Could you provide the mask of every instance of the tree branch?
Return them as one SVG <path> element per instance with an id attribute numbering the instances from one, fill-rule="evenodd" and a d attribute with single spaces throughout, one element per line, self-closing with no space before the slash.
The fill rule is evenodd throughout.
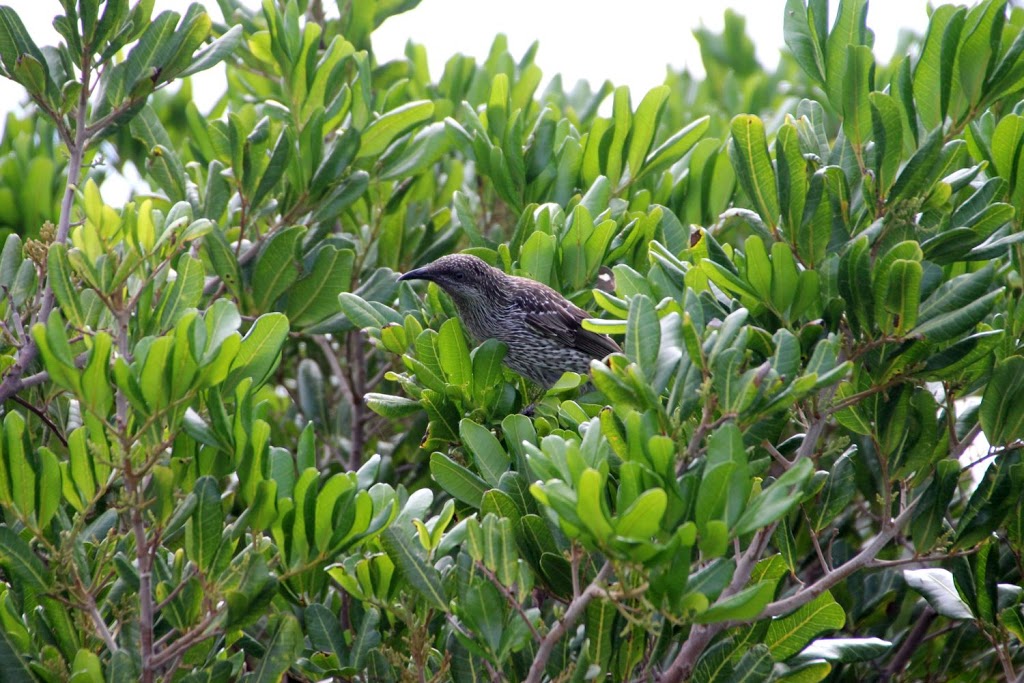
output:
<path id="1" fill-rule="evenodd" d="M 91 55 L 83 53 L 82 74 L 82 86 L 75 114 L 75 131 L 73 143 L 68 144 L 69 149 L 68 175 L 62 200 L 57 232 L 55 242 L 61 244 L 67 243 L 71 222 L 71 212 L 75 194 L 80 178 L 85 152 L 89 142 L 86 125 L 91 69 Z M 34 362 L 38 354 L 38 348 L 33 338 L 28 335 L 24 344 L 19 351 L 16 360 L 0 383 L 0 403 L 4 402 L 26 387 L 22 379 L 29 366 Z M 40 308 L 36 318 L 36 322 L 47 322 L 54 303 L 54 294 L 48 273 L 46 283 L 43 290 Z M 63 125 L 58 116 L 55 121 L 59 129 Z M 66 136 L 62 136 L 67 145 Z"/>
<path id="2" fill-rule="evenodd" d="M 882 549 L 894 538 L 909 520 L 921 498 L 920 494 L 890 524 L 883 524 L 883 528 L 876 537 L 863 548 L 855 557 L 824 575 L 814 583 L 785 598 L 769 603 L 760 614 L 758 618 L 780 616 L 791 612 L 822 594 L 830 588 L 862 568 L 868 566 Z"/>
<path id="3" fill-rule="evenodd" d="M 364 334 L 359 330 L 355 330 L 349 333 L 346 342 L 346 348 L 352 399 L 350 405 L 351 417 L 348 461 L 347 466 L 350 471 L 356 471 L 363 463 L 363 453 L 365 446 L 365 435 L 364 431 L 365 411 L 364 397 L 366 392 L 366 360 L 363 350 Z M 343 383 L 345 378 L 340 378 Z"/>
<path id="4" fill-rule="evenodd" d="M 130 512 L 131 522 L 136 548 L 136 558 L 139 576 L 139 632 L 141 651 L 141 682 L 146 683 L 153 683 L 155 678 L 156 664 L 154 658 L 154 607 L 152 583 L 152 554 L 149 547 L 143 514 L 144 504 L 144 495 L 141 489 L 141 484 L 127 467 L 124 474 L 126 490 L 131 499 Z M 129 457 L 126 451 L 125 458 Z"/>
<path id="5" fill-rule="evenodd" d="M 117 644 L 98 609 L 94 596 L 81 584 L 80 579 L 76 576 L 81 591 L 83 596 L 84 608 L 89 615 L 100 637 L 104 642 L 111 653 L 116 653 L 119 649 Z"/>
<path id="6" fill-rule="evenodd" d="M 910 658 L 924 639 L 933 621 L 938 615 L 932 608 L 926 607 L 924 612 L 918 619 L 889 663 L 880 674 L 880 683 L 886 683 L 895 675 L 903 670 Z"/>
<path id="7" fill-rule="evenodd" d="M 183 653 L 195 644 L 210 637 L 210 628 L 216 624 L 216 614 L 208 611 L 201 621 L 192 629 L 188 631 L 152 658 L 152 666 L 154 670 L 165 665 Z"/>
<path id="8" fill-rule="evenodd" d="M 712 639 L 729 625 L 727 622 L 713 624 L 695 624 L 691 629 L 690 634 L 675 658 L 659 679 L 659 683 L 677 683 L 689 678 L 697 661 Z M 746 586 L 759 559 L 767 546 L 769 540 L 777 525 L 775 523 L 757 530 L 747 549 L 739 558 L 730 584 L 723 590 L 716 603 L 720 603 L 739 592 Z"/>
<path id="9" fill-rule="evenodd" d="M 556 623 L 546 636 L 538 649 L 526 679 L 526 683 L 539 683 L 543 674 L 544 670 L 556 644 L 575 623 L 583 613 L 591 600 L 601 594 L 603 590 L 600 585 L 611 574 L 612 568 L 610 561 L 606 561 L 590 584 L 571 602 L 562 619 Z"/>

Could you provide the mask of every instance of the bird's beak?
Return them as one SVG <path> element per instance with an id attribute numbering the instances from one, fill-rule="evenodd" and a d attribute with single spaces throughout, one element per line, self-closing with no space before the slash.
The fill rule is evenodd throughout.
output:
<path id="1" fill-rule="evenodd" d="M 434 281 L 435 279 L 430 271 L 429 267 L 423 267 L 406 272 L 401 275 L 397 281 L 420 280 Z"/>

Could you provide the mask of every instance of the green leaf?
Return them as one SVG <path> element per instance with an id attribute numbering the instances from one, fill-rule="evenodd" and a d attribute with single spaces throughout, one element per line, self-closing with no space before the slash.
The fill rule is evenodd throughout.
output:
<path id="1" fill-rule="evenodd" d="M 399 418 L 414 414 L 422 410 L 422 406 L 418 400 L 392 395 L 371 392 L 364 395 L 364 404 L 380 416 L 391 418 Z"/>
<path id="2" fill-rule="evenodd" d="M 250 378 L 257 384 L 262 384 L 276 363 L 282 346 L 289 332 L 288 320 L 285 315 L 278 313 L 267 313 L 258 318 L 242 340 L 239 350 L 232 364 L 229 376 L 224 384 L 223 390 L 233 389 L 244 378 Z"/>
<path id="3" fill-rule="evenodd" d="M 233 25 L 224 34 L 197 52 L 191 57 L 189 65 L 177 74 L 176 78 L 183 78 L 208 69 L 227 59 L 241 43 L 243 38 L 243 33 L 241 25 Z"/>
<path id="4" fill-rule="evenodd" d="M 305 226 L 296 225 L 278 231 L 267 241 L 261 249 L 255 265 L 250 283 L 252 290 L 252 302 L 257 311 L 264 312 L 270 310 L 275 301 L 295 282 L 299 275 L 301 265 L 297 257 L 298 248 L 307 230 Z"/>
<path id="5" fill-rule="evenodd" d="M 577 497 L 576 510 L 581 520 L 587 527 L 598 541 L 605 541 L 614 531 L 609 521 L 604 500 L 604 490 L 603 477 L 597 469 L 587 468 L 580 475 L 577 484 Z"/>
<path id="6" fill-rule="evenodd" d="M 73 279 L 65 245 L 57 243 L 52 245 L 48 250 L 47 257 L 47 266 L 48 280 L 51 284 L 55 298 L 63 313 L 74 327 L 81 329 L 87 324 L 77 288 L 73 286 Z M 14 273 L 10 271 L 14 266 L 13 259 L 6 258 L 3 263 L 9 269 L 10 274 L 2 285 L 9 289 L 13 284 Z M 6 246 L 3 254 L 7 256 Z"/>
<path id="7" fill-rule="evenodd" d="M 840 514 L 846 509 L 856 492 L 856 486 L 853 462 L 848 454 L 844 453 L 833 463 L 820 496 L 820 500 L 817 511 L 818 513 L 813 525 L 814 531 L 819 532 L 831 523 Z"/>
<path id="8" fill-rule="evenodd" d="M 836 638 L 815 640 L 797 655 L 797 661 L 821 659 L 845 663 L 864 661 L 878 660 L 887 654 L 892 647 L 892 643 L 875 637 L 868 638 Z"/>
<path id="9" fill-rule="evenodd" d="M 486 405 L 495 392 L 499 391 L 503 383 L 503 366 L 502 361 L 505 356 L 507 348 L 505 344 L 494 339 L 488 339 L 480 346 L 476 348 L 472 354 L 473 380 L 474 394 L 477 404 Z"/>
<path id="10" fill-rule="evenodd" d="M 764 641 L 771 651 L 773 658 L 777 661 L 784 661 L 802 650 L 821 633 L 841 629 L 845 623 L 845 612 L 828 591 L 802 606 L 789 615 L 772 620 L 768 628 Z"/>
<path id="11" fill-rule="evenodd" d="M 913 517 L 910 521 L 910 536 L 913 540 L 914 549 L 923 554 L 931 550 L 943 529 L 946 513 L 952 500 L 961 469 L 957 461 L 950 459 L 944 459 L 935 464 L 935 473 L 919 504 L 913 512 Z"/>
<path id="12" fill-rule="evenodd" d="M 85 406 L 97 416 L 102 418 L 106 416 L 112 406 L 114 398 L 109 375 L 112 340 L 106 332 L 99 332 L 94 336 L 92 348 L 82 375 L 82 396 Z"/>
<path id="13" fill-rule="evenodd" d="M 266 645 L 263 657 L 250 675 L 252 683 L 279 683 L 284 675 L 293 664 L 301 652 L 304 644 L 304 634 L 298 621 L 293 615 L 285 613 L 280 615 L 270 638 Z"/>
<path id="14" fill-rule="evenodd" d="M 13 411 L 6 415 L 3 422 L 3 453 L 7 466 L 10 492 L 16 509 L 26 517 L 31 517 L 36 511 L 37 478 L 30 452 L 26 451 L 25 422 L 20 413 Z"/>
<path id="15" fill-rule="evenodd" d="M 968 106 L 972 107 L 979 103 L 985 85 L 986 75 L 992 73 L 999 50 L 999 42 L 1005 20 L 1006 10 L 1006 0 L 988 0 L 971 7 L 966 16 L 957 61 L 959 68 L 959 85 Z"/>
<path id="16" fill-rule="evenodd" d="M 873 303 L 871 295 L 871 287 L 872 283 L 868 242 L 866 237 L 862 236 L 847 245 L 846 249 L 840 256 L 838 279 L 838 288 L 840 296 L 847 302 L 847 315 L 855 333 L 872 328 L 873 314 Z"/>
<path id="17" fill-rule="evenodd" d="M 161 331 L 169 329 L 188 311 L 195 308 L 199 304 L 203 291 L 205 271 L 200 261 L 184 253 L 177 262 L 177 276 L 167 292 L 162 298 L 159 317 L 159 327 Z"/>
<path id="18" fill-rule="evenodd" d="M 983 295 L 967 304 L 962 308 L 943 313 L 935 313 L 940 307 L 929 307 L 929 303 L 935 297 L 934 293 L 922 306 L 918 319 L 918 325 L 909 331 L 908 336 L 920 336 L 931 342 L 938 342 L 947 341 L 970 331 L 989 314 L 997 299 L 1002 296 L 1002 290 L 996 290 Z M 927 321 L 922 322 L 926 309 L 933 314 Z"/>
<path id="19" fill-rule="evenodd" d="M 261 205 L 264 199 L 275 187 L 283 175 L 291 157 L 294 144 L 286 129 L 280 133 L 270 156 L 259 177 L 259 181 L 249 196 L 250 207 L 257 207 Z M 247 186 L 251 187 L 250 183 L 246 182 Z"/>
<path id="20" fill-rule="evenodd" d="M 362 132 L 361 142 L 357 158 L 363 158 L 376 156 L 383 152 L 392 141 L 405 131 L 422 122 L 432 117 L 434 113 L 434 103 L 427 100 L 421 100 L 404 104 L 384 114 L 368 124 Z"/>
<path id="21" fill-rule="evenodd" d="M 771 303 L 772 264 L 768 257 L 768 252 L 765 248 L 764 240 L 754 234 L 743 243 L 743 252 L 746 257 L 746 279 L 757 294 L 759 299 L 765 303 Z"/>
<path id="22" fill-rule="evenodd" d="M 460 440 L 472 455 L 478 470 L 486 483 L 493 487 L 497 487 L 502 474 L 508 470 L 510 462 L 508 456 L 493 433 L 486 428 L 467 418 L 460 421 L 459 428 Z"/>
<path id="23" fill-rule="evenodd" d="M 520 255 L 521 267 L 529 277 L 546 284 L 551 283 L 551 273 L 554 262 L 556 241 L 553 236 L 539 231 L 531 234 L 524 244 Z"/>
<path id="24" fill-rule="evenodd" d="M 946 114 L 953 83 L 953 67 L 960 34 L 966 13 L 966 9 L 950 4 L 944 4 L 936 7 L 930 18 L 928 29 L 921 55 L 914 70 L 913 85 L 913 99 L 925 130 L 934 130 L 942 124 Z"/>
<path id="25" fill-rule="evenodd" d="M 447 602 L 439 573 L 435 568 L 427 564 L 416 552 L 407 538 L 393 526 L 384 531 L 380 538 L 385 551 L 405 578 L 425 601 L 427 605 L 442 612 L 447 612 Z"/>
<path id="26" fill-rule="evenodd" d="M 824 84 L 831 104 L 838 109 L 842 109 L 843 97 L 848 72 L 849 46 L 867 45 L 867 31 L 865 23 L 868 6 L 867 0 L 845 0 L 839 4 L 839 10 L 832 28 L 826 40 L 825 53 L 826 79 Z"/>
<path id="27" fill-rule="evenodd" d="M 638 180 L 648 175 L 657 173 L 672 165 L 690 151 L 704 135 L 710 127 L 710 116 L 705 115 L 679 130 L 649 154 L 638 174 L 634 178 Z"/>
<path id="28" fill-rule="evenodd" d="M 708 440 L 705 468 L 697 494 L 696 509 L 696 522 L 701 533 L 706 533 L 708 523 L 713 520 L 722 520 L 730 528 L 744 509 L 752 485 L 741 433 L 735 424 L 728 423 L 714 431 Z"/>
<path id="29" fill-rule="evenodd" d="M 452 318 L 443 323 L 438 333 L 437 346 L 440 364 L 449 383 L 458 386 L 472 387 L 473 375 L 473 370 L 468 347 L 461 325 L 457 319 Z"/>
<path id="30" fill-rule="evenodd" d="M 380 611 L 374 607 L 369 607 L 366 611 L 361 625 L 351 647 L 351 662 L 353 667 L 360 668 L 366 665 L 366 661 L 371 652 L 375 652 L 381 640 L 381 635 L 378 629 L 380 621 Z"/>
<path id="31" fill-rule="evenodd" d="M 30 587 L 38 591 L 45 591 L 51 586 L 53 579 L 45 565 L 32 550 L 26 541 L 5 525 L 0 525 L 0 563 L 10 575 L 16 577 Z"/>
<path id="32" fill-rule="evenodd" d="M 643 540 L 647 540 L 658 532 L 667 507 L 667 496 L 664 490 L 659 488 L 654 488 L 641 493 L 618 518 L 615 523 L 616 534 L 622 537 Z"/>
<path id="33" fill-rule="evenodd" d="M 988 441 L 994 445 L 1008 444 L 1024 437 L 1024 356 L 1010 356 L 997 364 L 984 391 L 979 414 L 981 425 Z"/>
<path id="34" fill-rule="evenodd" d="M 787 0 L 784 15 L 784 40 L 797 62 L 805 73 L 819 85 L 824 85 L 826 76 L 825 71 L 824 41 L 826 36 L 818 34 L 815 24 L 808 15 L 808 9 L 804 0 Z"/>
<path id="35" fill-rule="evenodd" d="M 454 134 L 447 122 L 435 122 L 418 130 L 400 152 L 393 155 L 389 153 L 385 159 L 380 177 L 385 180 L 389 180 L 415 176 L 429 169 L 451 150 L 454 144 Z"/>
<path id="36" fill-rule="evenodd" d="M 338 295 L 351 287 L 353 266 L 355 255 L 351 249 L 338 249 L 332 245 L 326 245 L 318 251 L 312 270 L 304 277 L 296 282 L 288 291 L 288 303 L 285 311 L 292 326 L 299 329 L 325 319 L 337 311 Z"/>
<path id="37" fill-rule="evenodd" d="M 741 115 L 734 118 L 731 123 L 732 141 L 730 147 L 730 155 L 741 186 L 753 203 L 755 209 L 770 230 L 774 230 L 780 216 L 775 172 L 768 151 L 763 122 L 758 117 L 751 115 Z"/>
<path id="38" fill-rule="evenodd" d="M 920 298 L 921 282 L 923 274 L 921 263 L 915 260 L 897 259 L 892 262 L 888 274 L 888 289 L 884 307 L 889 317 L 885 324 L 891 323 L 891 328 L 899 335 L 907 330 L 913 328 L 917 321 Z"/>
<path id="39" fill-rule="evenodd" d="M 632 125 L 629 138 L 628 150 L 626 155 L 628 172 L 633 177 L 637 177 L 641 171 L 642 165 L 653 140 L 662 108 L 671 91 L 668 85 L 662 85 L 651 89 L 644 97 L 638 106 L 632 118 Z"/>
<path id="40" fill-rule="evenodd" d="M 312 646 L 317 650 L 335 654 L 341 662 L 347 649 L 338 616 L 321 604 L 315 603 L 307 607 L 303 615 L 303 620 Z"/>
<path id="41" fill-rule="evenodd" d="M 740 659 L 736 666 L 730 679 L 730 683 L 753 683 L 770 679 L 773 670 L 774 662 L 769 649 L 763 644 L 759 643 L 748 650 Z"/>
<path id="42" fill-rule="evenodd" d="M 615 626 L 617 611 L 616 606 L 608 600 L 599 599 L 590 601 L 586 608 L 585 632 L 590 645 L 590 654 L 591 660 L 603 668 L 606 668 L 615 650 L 613 645 L 616 632 Z"/>
<path id="43" fill-rule="evenodd" d="M 647 296 L 640 294 L 631 297 L 625 344 L 625 350 L 628 357 L 636 361 L 647 380 L 651 381 L 657 371 L 657 363 L 660 346 L 660 327 L 657 315 L 653 304 Z"/>
<path id="44" fill-rule="evenodd" d="M 88 650 L 83 649 L 79 649 L 76 654 L 71 668 L 72 674 L 70 679 L 71 683 L 104 683 L 102 668 L 99 658 L 96 654 Z"/>
<path id="45" fill-rule="evenodd" d="M 360 329 L 371 328 L 381 328 L 390 323 L 402 324 L 402 316 L 376 301 L 367 301 L 356 294 L 348 292 L 343 292 L 337 297 L 343 313 L 354 326 Z"/>
<path id="46" fill-rule="evenodd" d="M 799 504 L 803 497 L 803 488 L 814 472 L 813 462 L 808 459 L 801 459 L 761 493 L 760 495 L 753 499 L 736 524 L 734 532 L 740 536 L 769 525 L 782 517 Z"/>
<path id="47" fill-rule="evenodd" d="M 309 192 L 314 196 L 321 196 L 333 183 L 337 183 L 356 155 L 361 143 L 361 137 L 355 129 L 348 129 L 331 143 L 326 155 L 314 172 L 309 184 Z"/>
<path id="48" fill-rule="evenodd" d="M 184 180 L 186 176 L 184 166 L 168 133 L 155 110 L 147 103 L 131 121 L 129 129 L 133 137 L 140 141 L 146 147 L 146 169 L 172 202 L 181 201 L 187 198 Z"/>
<path id="49" fill-rule="evenodd" d="M 938 568 L 924 568 L 913 570 L 904 570 L 903 575 L 908 587 L 923 595 L 933 609 L 941 615 L 954 620 L 963 620 L 972 619 L 973 615 L 970 609 L 960 596 L 954 583 L 953 575 L 949 570 Z"/>
<path id="50" fill-rule="evenodd" d="M 796 126 L 786 123 L 777 132 L 775 145 L 777 162 L 776 167 L 778 178 L 779 203 L 782 213 L 783 223 L 788 241 L 795 246 L 803 258 L 810 251 L 810 262 L 815 263 L 819 259 L 814 259 L 815 251 L 806 249 L 798 239 L 803 220 L 809 186 L 807 174 L 807 163 L 800 150 L 799 135 Z M 798 0 L 797 4 L 802 5 Z"/>
<path id="51" fill-rule="evenodd" d="M 875 156 L 876 183 L 879 196 L 885 197 L 895 180 L 902 159 L 903 143 L 903 127 L 899 105 L 894 97 L 878 92 L 871 92 L 868 97 L 870 102 L 872 131 L 876 147 Z"/>
<path id="52" fill-rule="evenodd" d="M 617 186 L 620 181 L 624 163 L 623 152 L 626 141 L 631 131 L 632 119 L 629 88 L 625 86 L 619 86 L 614 90 L 612 108 L 612 126 L 608 136 L 601 141 L 601 152 L 603 163 L 603 173 L 613 185 Z"/>
<path id="53" fill-rule="evenodd" d="M 10 74 L 14 74 L 19 61 L 26 56 L 41 66 L 47 63 L 43 54 L 31 38 L 18 14 L 10 7 L 0 6 L 0 58 L 6 71 Z M 36 88 L 30 89 L 33 94 L 48 100 L 57 95 L 57 87 L 50 77 L 49 70 L 43 69 L 43 81 Z M 19 81 L 27 87 L 31 84 Z"/>
<path id="54" fill-rule="evenodd" d="M 807 186 L 807 193 L 802 216 L 794 216 L 793 220 L 797 221 L 794 240 L 797 252 L 803 262 L 809 266 L 819 265 L 825 260 L 832 227 L 832 213 L 826 187 L 827 167 L 814 172 Z M 786 155 L 786 163 L 790 164 L 788 151 Z M 795 151 L 799 151 L 799 146 L 794 144 Z"/>
<path id="55" fill-rule="evenodd" d="M 892 205 L 899 201 L 908 199 L 925 190 L 931 190 L 930 185 L 926 187 L 938 167 L 942 151 L 943 136 L 941 127 L 931 132 L 925 141 L 911 157 L 898 176 L 889 193 L 887 205 Z"/>
<path id="56" fill-rule="evenodd" d="M 39 490 L 35 515 L 38 525 L 44 529 L 48 527 L 59 507 L 61 501 L 62 481 L 60 464 L 56 455 L 48 447 L 38 447 L 36 455 L 38 464 L 37 479 Z"/>
<path id="57" fill-rule="evenodd" d="M 315 222 L 326 222 L 335 220 L 350 206 L 365 193 L 369 185 L 370 176 L 366 171 L 359 170 L 353 172 L 345 179 L 335 186 L 315 210 L 311 220 Z"/>
<path id="58" fill-rule="evenodd" d="M 718 600 L 705 611 L 697 615 L 696 622 L 706 624 L 732 620 L 747 621 L 755 618 L 773 597 L 775 590 L 775 582 L 762 582 L 747 587 L 735 594 L 727 598 Z"/>
<path id="59" fill-rule="evenodd" d="M 477 509 L 481 507 L 483 497 L 488 489 L 487 483 L 470 470 L 456 463 L 445 455 L 439 452 L 431 453 L 429 466 L 432 478 L 447 492 L 456 499 Z"/>
<path id="60" fill-rule="evenodd" d="M 13 683 L 34 683 L 38 680 L 32 672 L 26 660 L 21 654 L 12 637 L 11 633 L 5 628 L 0 628 L 0 668 L 4 673 L 5 679 Z"/>
<path id="61" fill-rule="evenodd" d="M 874 87 L 874 55 L 868 45 L 849 45 L 847 48 L 846 73 L 842 88 L 843 131 L 856 153 L 859 157 L 865 142 L 872 137 L 872 113 L 869 95 Z"/>
<path id="62" fill-rule="evenodd" d="M 189 558 L 201 569 L 205 571 L 210 569 L 221 544 L 224 518 L 219 489 L 214 478 L 210 476 L 205 476 L 198 479 L 193 489 L 197 499 L 195 511 L 186 523 L 186 541 L 185 545 Z"/>
<path id="63" fill-rule="evenodd" d="M 970 547 L 984 540 L 994 533 L 1013 508 L 1016 495 L 1016 475 L 1010 476 L 1020 462 L 1021 454 L 1020 449 L 1012 449 L 999 454 L 991 465 L 985 469 L 956 525 L 956 532 L 953 549 Z"/>

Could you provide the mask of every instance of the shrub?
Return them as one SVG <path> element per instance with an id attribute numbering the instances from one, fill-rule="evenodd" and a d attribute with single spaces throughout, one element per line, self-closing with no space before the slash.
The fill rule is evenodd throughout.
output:
<path id="1" fill-rule="evenodd" d="M 0 441 L 0 659 L 8 681 L 447 680 L 751 680 L 1016 679 L 1021 666 L 1022 441 L 1024 434 L 1022 263 L 1024 11 L 1000 0 L 936 7 L 910 55 L 878 65 L 865 22 L 866 0 L 844 0 L 830 29 L 825 1 L 788 0 L 784 20 L 789 51 L 771 74 L 749 56 L 741 18 L 730 15 L 725 33 L 698 32 L 710 80 L 675 72 L 635 103 L 626 88 L 564 89 L 557 78 L 542 92 L 533 48 L 517 60 L 498 36 L 486 61 L 455 55 L 432 81 L 422 47 L 410 43 L 404 59 L 381 64 L 372 54 L 372 30 L 416 1 L 339 3 L 340 19 L 323 19 L 319 3 L 266 1 L 259 12 L 222 0 L 223 24 L 198 7 L 151 16 L 151 2 L 68 0 L 55 23 L 64 43 L 40 49 L 10 7 L 0 7 L 0 73 L 24 86 L 33 111 L 9 116 L 0 148 L 0 362 L 5 413 Z M 592 392 L 569 374 L 522 414 L 537 392 L 500 364 L 505 348 L 493 341 L 473 347 L 440 289 L 417 292 L 395 274 L 460 249 L 552 286 L 595 314 L 587 326 L 620 337 L 624 352 L 592 365 Z M 226 62 L 229 90 L 209 115 L 167 84 Z M 132 161 L 152 188 L 113 208 L 98 191 L 105 173 Z M 989 445 L 981 466 L 960 463 L 982 434 Z M 613 286 L 594 288 L 605 267 Z"/>

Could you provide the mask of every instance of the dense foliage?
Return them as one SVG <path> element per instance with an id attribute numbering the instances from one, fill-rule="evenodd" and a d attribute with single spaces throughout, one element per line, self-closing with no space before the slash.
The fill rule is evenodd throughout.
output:
<path id="1" fill-rule="evenodd" d="M 324 18 L 320 2 L 265 0 L 261 11 L 223 0 L 218 21 L 199 6 L 152 16 L 152 0 L 62 0 L 59 47 L 38 47 L 13 9 L 0 6 L 0 74 L 25 86 L 30 111 L 8 115 L 0 150 L 0 402 L 0 678 L 6 681 L 469 681 L 1016 680 L 1024 672 L 1022 607 L 1024 383 L 1024 230 L 1024 11 L 1001 0 L 938 7 L 892 63 L 877 63 L 863 0 L 843 0 L 829 28 L 827 0 L 788 0 L 782 16 L 789 49 L 774 73 L 757 64 L 741 18 L 727 13 L 724 33 L 698 32 L 708 78 L 676 73 L 635 102 L 628 89 L 543 82 L 533 49 L 516 59 L 499 35 L 485 61 L 456 55 L 432 78 L 423 48 L 410 42 L 404 59 L 380 64 L 371 50 L 373 29 L 417 0 L 338 0 L 339 18 Z M 617 336 L 625 352 L 592 366 L 592 391 L 570 374 L 543 395 L 501 365 L 504 348 L 493 340 L 473 349 L 444 294 L 397 283 L 397 273 L 460 249 L 555 287 L 595 315 L 586 325 Z M 164 86 L 223 62 L 229 87 L 211 113 L 197 109 L 189 86 Z M 108 206 L 98 190 L 107 174 L 134 163 L 150 186 L 123 206 Z M 982 434 L 990 445 L 977 466 L 959 460 Z"/>

